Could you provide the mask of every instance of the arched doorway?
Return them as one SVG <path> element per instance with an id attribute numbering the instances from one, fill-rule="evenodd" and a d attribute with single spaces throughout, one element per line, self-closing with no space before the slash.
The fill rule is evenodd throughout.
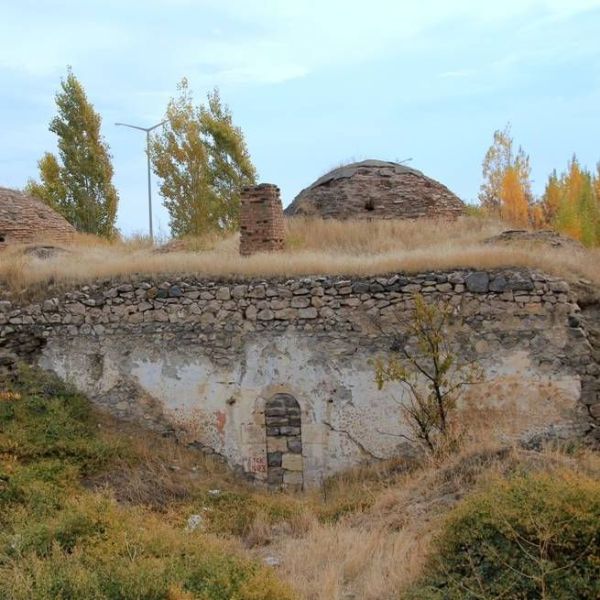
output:
<path id="1" fill-rule="evenodd" d="M 265 409 L 266 442 L 267 446 L 267 483 L 274 488 L 285 487 L 291 489 L 301 490 L 303 486 L 303 467 L 301 421 L 301 413 L 299 404 L 291 394 L 280 393 L 275 395 L 266 402 Z"/>

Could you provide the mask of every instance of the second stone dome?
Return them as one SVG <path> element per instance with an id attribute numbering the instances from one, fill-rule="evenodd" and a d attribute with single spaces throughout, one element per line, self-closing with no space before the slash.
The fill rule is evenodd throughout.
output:
<path id="1" fill-rule="evenodd" d="M 444 185 L 426 176 L 419 171 L 397 163 L 377 160 L 366 160 L 361 162 L 352 163 L 335 169 L 320 178 L 307 188 L 301 191 L 285 211 L 287 216 L 314 216 L 337 219 L 366 219 L 379 218 L 383 219 L 448 218 L 455 218 L 464 213 L 465 207 L 464 203 Z"/>

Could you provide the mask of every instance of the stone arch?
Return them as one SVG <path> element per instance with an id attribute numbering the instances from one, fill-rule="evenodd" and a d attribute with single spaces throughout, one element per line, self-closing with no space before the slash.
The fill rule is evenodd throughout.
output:
<path id="1" fill-rule="evenodd" d="M 268 399 L 265 405 L 265 416 L 267 459 L 267 483 L 273 488 L 284 487 L 299 490 L 303 488 L 304 481 L 302 443 L 301 409 L 298 402 L 292 395 L 285 393 L 278 393 Z"/>

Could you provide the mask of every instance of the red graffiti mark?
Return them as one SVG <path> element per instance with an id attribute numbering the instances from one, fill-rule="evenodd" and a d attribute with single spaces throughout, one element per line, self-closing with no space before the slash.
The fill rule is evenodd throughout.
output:
<path id="1" fill-rule="evenodd" d="M 222 411 L 217 411 L 215 412 L 216 420 L 216 426 L 217 430 L 221 436 L 224 432 L 224 428 L 226 423 L 227 416 L 226 418 L 226 413 Z"/>
<path id="2" fill-rule="evenodd" d="M 247 461 L 247 468 L 246 470 L 252 473 L 267 473 L 267 465 L 265 457 L 260 456 L 258 457 L 250 457 Z"/>

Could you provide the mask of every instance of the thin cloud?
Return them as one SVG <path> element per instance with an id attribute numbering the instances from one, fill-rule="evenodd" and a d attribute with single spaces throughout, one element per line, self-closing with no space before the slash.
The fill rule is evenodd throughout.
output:
<path id="1" fill-rule="evenodd" d="M 525 15 L 557 21 L 600 6 L 600 0 L 527 0 L 493 3 L 465 0 L 449 3 L 445 0 L 425 0 L 415 4 L 400 3 L 394 0 L 375 0 L 369 5 L 348 0 L 290 2 L 286 0 L 268 0 L 258 3 L 239 0 L 175 0 L 134 1 L 126 4 L 112 0 L 96 5 L 70 0 L 45 4 L 26 2 L 4 7 L 0 30 L 0 68 L 17 67 L 35 77 L 61 70 L 68 64 L 135 60 L 168 71 L 187 72 L 202 62 L 212 65 L 216 83 L 278 83 L 301 77 L 320 69 L 361 63 L 414 47 L 421 35 L 450 19 L 468 25 L 480 23 L 487 26 Z M 159 23 L 161 12 L 170 20 L 162 28 Z M 198 22 L 198 27 L 188 27 L 190 22 Z M 135 10 L 136 19 L 129 18 Z"/>

